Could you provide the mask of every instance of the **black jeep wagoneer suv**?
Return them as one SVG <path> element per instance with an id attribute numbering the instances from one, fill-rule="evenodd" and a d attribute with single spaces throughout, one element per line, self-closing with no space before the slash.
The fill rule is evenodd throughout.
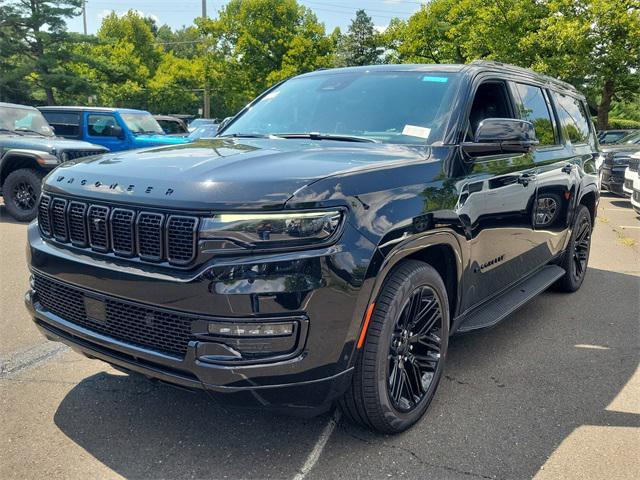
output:
<path id="1" fill-rule="evenodd" d="M 37 325 L 46 336 L 120 369 L 192 389 L 205 389 L 234 404 L 257 405 L 310 415 L 321 412 L 338 403 L 352 420 L 381 432 L 400 432 L 421 418 L 433 397 L 446 363 L 448 339 L 452 334 L 492 326 L 551 285 L 568 292 L 577 291 L 585 277 L 598 195 L 595 158 L 598 147 L 583 96 L 568 84 L 518 68 L 496 63 L 479 62 L 468 65 L 392 65 L 319 71 L 288 79 L 265 92 L 222 127 L 217 138 L 181 145 L 110 154 L 65 163 L 45 179 L 38 218 L 28 229 L 28 254 L 32 277 L 26 302 Z"/>

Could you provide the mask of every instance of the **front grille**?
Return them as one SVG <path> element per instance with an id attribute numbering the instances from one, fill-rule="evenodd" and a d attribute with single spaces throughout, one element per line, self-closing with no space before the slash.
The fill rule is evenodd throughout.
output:
<path id="1" fill-rule="evenodd" d="M 64 152 L 66 155 L 68 160 L 71 160 L 88 156 L 97 155 L 107 152 L 103 150 L 68 150 Z"/>
<path id="2" fill-rule="evenodd" d="M 624 187 L 628 189 L 632 189 L 633 183 L 633 181 L 628 179 L 625 179 L 624 183 Z"/>
<path id="3" fill-rule="evenodd" d="M 640 202 L 640 191 L 638 190 L 634 190 L 633 193 L 633 197 L 634 201 Z"/>
<path id="4" fill-rule="evenodd" d="M 197 217 L 174 215 L 167 216 L 160 213 L 145 211 L 122 207 L 91 203 L 79 200 L 69 200 L 59 197 L 42 195 L 39 206 L 39 224 L 42 235 L 62 243 L 72 243 L 75 247 L 88 248 L 96 252 L 109 253 L 126 257 L 139 257 L 142 261 L 157 262 L 167 261 L 172 264 L 183 266 L 193 261 L 196 255 L 196 245 L 198 221 Z"/>
<path id="5" fill-rule="evenodd" d="M 65 320 L 98 333 L 132 345 L 179 357 L 184 357 L 191 335 L 191 324 L 196 318 L 118 299 L 114 297 L 86 295 L 83 290 L 38 274 L 34 278 L 34 289 L 41 305 L 47 310 Z M 96 320 L 87 315 L 86 301 L 102 302 L 104 315 L 102 319 Z"/>
<path id="6" fill-rule="evenodd" d="M 640 160 L 639 158 L 637 158 L 631 157 L 629 160 L 629 167 L 628 165 L 629 170 L 633 172 L 637 172 L 639 170 Z"/>

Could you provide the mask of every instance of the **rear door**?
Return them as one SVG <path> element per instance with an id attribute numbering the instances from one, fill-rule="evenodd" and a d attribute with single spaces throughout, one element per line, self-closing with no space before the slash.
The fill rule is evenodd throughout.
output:
<path id="1" fill-rule="evenodd" d="M 516 104 L 519 117 L 533 123 L 539 143 L 534 154 L 537 182 L 536 199 L 533 211 L 533 231 L 532 240 L 536 245 L 532 260 L 539 265 L 545 264 L 562 251 L 566 239 L 569 217 L 575 196 L 578 182 L 578 159 L 573 151 L 571 143 L 566 141 L 562 121 L 558 121 L 555 114 L 556 110 L 548 91 L 540 86 L 519 81 L 510 83 Z"/>
<path id="2" fill-rule="evenodd" d="M 105 112 L 84 112 L 84 123 L 83 127 L 85 131 L 85 138 L 89 142 L 107 147 L 111 151 L 125 150 L 127 146 L 125 131 L 124 126 L 120 124 L 119 120 L 113 113 Z M 118 133 L 114 127 L 120 127 L 122 133 Z"/>

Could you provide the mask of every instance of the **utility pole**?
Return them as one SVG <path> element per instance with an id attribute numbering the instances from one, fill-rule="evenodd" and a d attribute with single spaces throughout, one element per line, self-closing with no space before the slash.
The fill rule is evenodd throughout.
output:
<path id="1" fill-rule="evenodd" d="M 203 108 L 203 118 L 210 118 L 210 101 L 208 85 L 208 81 L 206 63 L 206 57 L 205 60 L 205 66 L 204 73 L 205 77 L 204 80 L 203 103 L 204 103 Z M 207 18 L 206 0 L 202 0 L 202 17 Z M 205 54 L 206 56 L 206 49 Z"/>
<path id="2" fill-rule="evenodd" d="M 83 0 L 82 5 L 83 25 L 84 31 L 84 35 L 87 35 L 87 27 L 86 8 L 86 0 Z"/>

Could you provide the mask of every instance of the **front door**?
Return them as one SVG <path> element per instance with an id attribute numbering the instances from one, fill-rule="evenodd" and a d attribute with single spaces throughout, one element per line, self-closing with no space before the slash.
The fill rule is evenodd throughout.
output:
<path id="1" fill-rule="evenodd" d="M 127 143 L 125 139 L 124 128 L 119 122 L 116 116 L 110 113 L 103 113 L 85 112 L 84 128 L 87 141 L 96 144 L 101 145 L 107 148 L 111 151 L 117 151 L 127 149 Z"/>

